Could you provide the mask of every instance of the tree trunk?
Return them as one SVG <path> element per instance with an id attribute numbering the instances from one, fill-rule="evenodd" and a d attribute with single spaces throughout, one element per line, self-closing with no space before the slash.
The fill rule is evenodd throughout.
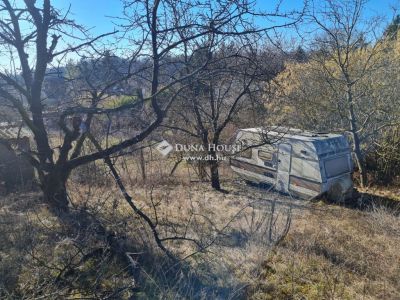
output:
<path id="1" fill-rule="evenodd" d="M 367 176 L 365 168 L 364 159 L 361 150 L 359 138 L 357 133 L 356 132 L 352 132 L 353 138 L 353 149 L 356 160 L 357 166 L 359 170 L 360 176 L 360 183 L 361 187 L 365 187 L 367 184 Z"/>
<path id="2" fill-rule="evenodd" d="M 356 117 L 354 111 L 353 100 L 353 96 L 351 87 L 349 84 L 347 91 L 347 99 L 349 107 L 348 108 L 350 126 L 350 130 L 352 134 L 353 144 L 353 150 L 356 160 L 360 175 L 360 183 L 361 187 L 365 187 L 367 184 L 367 179 L 364 161 L 361 149 L 360 140 L 358 133 L 357 122 Z"/>
<path id="3" fill-rule="evenodd" d="M 52 211 L 56 213 L 62 213 L 68 211 L 68 202 L 69 204 L 66 187 L 67 172 L 62 172 L 59 170 L 55 170 L 50 172 L 46 175 L 42 179 L 41 185 L 45 200 L 49 206 Z"/>
<path id="4" fill-rule="evenodd" d="M 211 187 L 217 190 L 221 190 L 219 174 L 219 166 L 217 161 L 210 161 L 210 165 L 211 181 Z M 215 158 L 215 155 L 211 157 Z"/>
<path id="5" fill-rule="evenodd" d="M 144 154 L 143 148 L 141 148 L 139 152 L 139 156 L 140 156 L 139 158 L 141 173 L 143 183 L 147 182 L 146 181 L 146 170 Z"/>

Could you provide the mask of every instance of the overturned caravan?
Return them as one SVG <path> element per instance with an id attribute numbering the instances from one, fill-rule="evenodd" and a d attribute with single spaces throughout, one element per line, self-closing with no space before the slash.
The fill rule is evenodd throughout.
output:
<path id="1" fill-rule="evenodd" d="M 306 199 L 313 198 L 325 194 L 333 201 L 342 201 L 352 196 L 353 188 L 352 177 L 353 165 L 350 148 L 345 135 L 326 133 L 316 133 L 289 128 L 277 127 L 267 131 L 260 128 L 239 129 L 236 138 L 236 143 L 242 144 L 242 150 L 230 159 L 231 168 L 247 181 L 272 185 L 279 191 Z"/>

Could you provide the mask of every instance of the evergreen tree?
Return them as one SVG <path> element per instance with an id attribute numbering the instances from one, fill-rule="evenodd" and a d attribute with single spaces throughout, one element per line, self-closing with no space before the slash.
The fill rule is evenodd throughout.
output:
<path id="1" fill-rule="evenodd" d="M 390 40 L 394 40 L 397 39 L 398 32 L 400 28 L 400 15 L 397 15 L 390 24 L 389 24 L 384 33 L 384 36 L 390 39 Z"/>

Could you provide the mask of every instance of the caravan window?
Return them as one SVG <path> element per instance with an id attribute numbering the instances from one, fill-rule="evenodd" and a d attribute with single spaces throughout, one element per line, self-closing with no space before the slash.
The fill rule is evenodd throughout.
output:
<path id="1" fill-rule="evenodd" d="M 331 159 L 325 161 L 325 168 L 326 174 L 328 178 L 334 177 L 344 173 L 350 172 L 350 169 L 347 156 L 342 156 Z"/>
<path id="2" fill-rule="evenodd" d="M 262 160 L 264 165 L 271 168 L 276 168 L 276 161 L 275 163 L 276 158 L 274 152 L 270 151 L 260 150 L 258 152 L 258 158 Z"/>
<path id="3" fill-rule="evenodd" d="M 273 157 L 273 156 L 272 152 L 262 151 L 264 150 L 259 150 L 258 152 L 258 156 L 261 160 L 266 161 L 271 161 Z"/>

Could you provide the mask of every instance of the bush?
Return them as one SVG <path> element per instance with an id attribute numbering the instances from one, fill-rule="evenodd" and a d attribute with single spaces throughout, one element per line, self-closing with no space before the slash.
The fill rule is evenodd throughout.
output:
<path id="1" fill-rule="evenodd" d="M 385 132 L 380 140 L 376 144 L 376 146 L 372 152 L 368 154 L 366 158 L 367 168 L 373 180 L 377 183 L 384 184 L 388 184 L 399 183 L 400 173 L 400 127 L 397 127 L 389 129 Z"/>

